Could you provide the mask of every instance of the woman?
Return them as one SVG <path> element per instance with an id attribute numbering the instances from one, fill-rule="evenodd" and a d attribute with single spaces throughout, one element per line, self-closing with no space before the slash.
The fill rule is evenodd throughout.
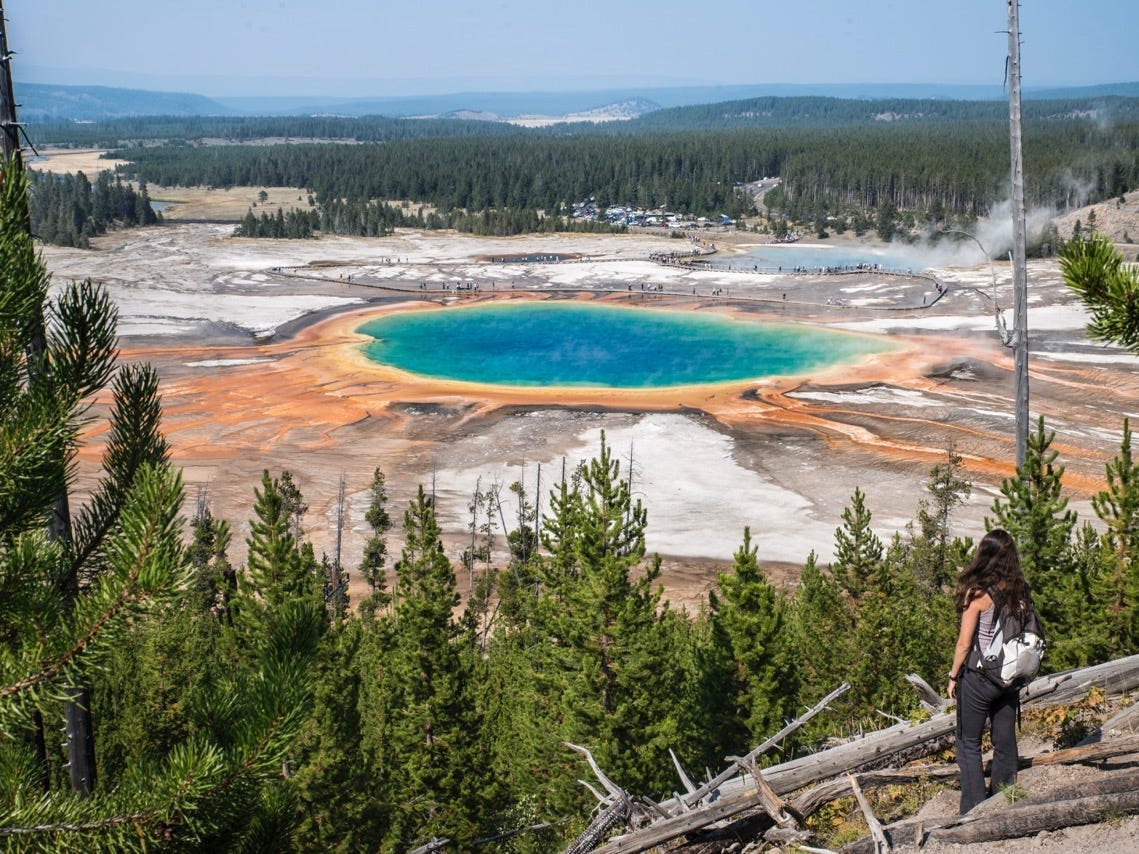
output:
<path id="1" fill-rule="evenodd" d="M 957 701 L 956 755 L 960 771 L 961 798 L 960 813 L 964 814 L 987 797 L 1016 781 L 1018 757 L 1015 727 L 1019 701 L 1018 689 L 1001 689 L 976 667 L 982 649 L 988 645 L 999 626 L 999 614 L 1007 607 L 1023 613 L 1030 598 L 1014 541 L 1005 530 L 995 529 L 985 535 L 977 547 L 973 560 L 960 574 L 956 596 L 956 606 L 960 619 L 960 630 L 949 675 L 948 696 Z M 993 754 L 990 788 L 986 789 L 981 756 L 981 742 L 987 720 L 991 723 Z"/>

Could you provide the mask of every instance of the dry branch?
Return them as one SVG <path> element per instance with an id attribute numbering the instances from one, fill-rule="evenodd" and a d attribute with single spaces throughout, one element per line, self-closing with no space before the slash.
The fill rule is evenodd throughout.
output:
<path id="1" fill-rule="evenodd" d="M 944 712 L 953 703 L 948 698 L 944 698 L 919 675 L 911 673 L 906 675 L 905 679 L 913 686 L 918 695 L 920 705 L 932 714 L 938 714 Z"/>
<path id="2" fill-rule="evenodd" d="M 1102 821 L 1110 815 L 1139 813 L 1139 770 L 1131 769 L 1124 772 L 1104 775 L 1100 780 L 1084 782 L 1064 789 L 1046 798 L 1030 797 L 1008 807 L 1000 808 L 1001 794 L 989 799 L 968 815 L 925 820 L 923 840 L 976 843 L 1030 835 L 1043 831 Z M 913 840 L 915 828 L 923 822 L 907 819 L 884 828 L 887 838 L 896 843 Z M 843 854 L 874 854 L 875 838 L 868 836 L 842 847 Z M 985 807 L 993 803 L 999 804 L 996 812 L 985 811 Z"/>
<path id="3" fill-rule="evenodd" d="M 849 683 L 843 683 L 813 707 L 748 753 L 742 760 L 753 763 L 764 753 L 782 741 L 826 708 L 832 701 L 850 689 Z M 719 775 L 681 798 L 684 804 L 691 805 L 696 803 L 701 799 L 715 792 L 724 784 L 735 778 L 744 767 L 735 757 L 729 757 L 730 762 L 728 768 Z M 668 804 L 662 804 L 666 809 Z"/>
<path id="4" fill-rule="evenodd" d="M 852 792 L 866 820 L 874 847 L 875 854 L 889 854 L 892 850 L 892 845 L 886 836 L 881 825 L 853 775 L 847 775 Z"/>
<path id="5" fill-rule="evenodd" d="M 685 835 L 694 833 L 764 805 L 752 776 L 739 773 L 760 754 L 829 703 L 844 687 L 742 759 L 735 760 L 717 777 L 692 791 L 690 780 L 684 783 L 687 793 L 659 803 L 657 810 L 668 814 L 649 825 L 611 840 L 596 851 L 606 854 L 643 851 Z M 913 759 L 913 754 L 932 751 L 937 741 L 950 736 L 955 728 L 955 715 L 944 712 L 920 724 L 901 723 L 831 749 L 766 768 L 762 777 L 773 794 L 783 796 L 811 785 L 873 764 Z M 1021 691 L 1022 702 L 1027 705 L 1056 705 L 1081 699 L 1093 688 L 1099 688 L 1108 696 L 1116 696 L 1139 687 L 1139 655 L 1098 665 L 1040 678 Z M 1033 763 L 1098 761 L 1109 756 L 1136 752 L 1137 743 L 1116 741 L 1073 749 L 1084 752 L 1032 758 Z M 806 793 L 787 805 L 806 816 L 826 802 L 850 793 L 849 783 L 831 780 L 816 792 Z M 881 785 L 876 779 L 898 781 L 914 774 L 944 779 L 956 777 L 957 771 L 953 766 L 937 770 L 924 769 L 899 771 L 896 775 L 879 772 L 859 774 L 860 785 Z M 925 827 L 935 827 L 939 822 L 929 821 Z M 912 838 L 913 824 L 908 827 Z"/>

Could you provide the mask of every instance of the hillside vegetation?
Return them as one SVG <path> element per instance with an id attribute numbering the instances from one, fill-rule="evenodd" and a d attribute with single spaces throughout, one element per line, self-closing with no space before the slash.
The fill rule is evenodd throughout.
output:
<path id="1" fill-rule="evenodd" d="M 526 129 L 495 122 L 371 117 L 131 118 L 85 125 L 43 124 L 31 129 L 39 142 L 116 147 L 122 177 L 159 186 L 288 186 L 309 192 L 323 211 L 313 217 L 306 208 L 293 214 L 293 228 L 275 228 L 272 222 L 245 224 L 243 232 L 254 236 L 309 236 L 317 232 L 372 235 L 398 225 L 504 234 L 585 226 L 569 221 L 575 203 L 667 210 L 695 216 L 727 217 L 782 236 L 790 230 L 877 232 L 882 239 L 907 238 L 929 229 L 967 228 L 1007 197 L 1008 169 L 1007 117 L 1001 102 L 764 98 L 652 112 L 632 121 Z M 1026 101 L 1024 143 L 1027 204 L 1059 212 L 1121 196 L 1139 184 L 1139 98 L 1107 97 Z M 742 185 L 766 177 L 783 179 L 758 211 Z M 430 209 L 432 214 L 384 209 L 395 200 Z"/>

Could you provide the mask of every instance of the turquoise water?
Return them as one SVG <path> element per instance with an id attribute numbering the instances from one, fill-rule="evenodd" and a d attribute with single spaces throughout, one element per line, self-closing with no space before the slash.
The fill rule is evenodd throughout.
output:
<path id="1" fill-rule="evenodd" d="M 523 386 L 578 386 L 624 388 L 653 388 L 720 382 L 802 373 L 891 349 L 893 345 L 879 338 L 812 328 L 729 319 L 723 316 L 567 303 L 526 302 L 489 304 L 470 307 L 390 314 L 367 322 L 357 330 L 376 339 L 363 347 L 366 355 L 374 361 L 427 377 L 491 384 Z"/>

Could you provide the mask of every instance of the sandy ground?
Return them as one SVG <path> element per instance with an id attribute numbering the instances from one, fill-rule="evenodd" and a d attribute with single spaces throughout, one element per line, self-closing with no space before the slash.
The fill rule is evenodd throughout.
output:
<path id="1" fill-rule="evenodd" d="M 49 171 L 58 175 L 73 174 L 83 171 L 89 179 L 94 179 L 99 172 L 112 169 L 127 162 L 104 157 L 105 149 L 75 149 L 43 148 L 38 155 L 25 156 L 25 163 L 31 168 L 41 171 Z"/>
<path id="2" fill-rule="evenodd" d="M 476 486 L 500 485 L 508 523 L 515 517 L 509 485 L 518 479 L 542 501 L 561 469 L 596 453 L 601 429 L 623 459 L 632 455 L 635 491 L 649 509 L 649 548 L 665 556 L 665 586 L 673 601 L 694 606 L 750 526 L 762 561 L 782 580 L 814 550 L 824 562 L 832 556 L 833 533 L 856 486 L 864 491 L 879 534 L 886 539 L 914 517 L 929 472 L 952 442 L 963 456 L 975 493 L 955 521 L 959 533 L 976 533 L 1012 464 L 1012 356 L 994 336 L 989 298 L 993 292 L 988 266 L 942 266 L 933 271 L 949 290 L 940 300 L 930 279 L 867 274 L 848 276 L 765 276 L 737 271 L 664 268 L 646 260 L 650 252 L 684 249 L 683 241 L 648 235 L 558 235 L 496 239 L 408 231 L 384 239 L 235 240 L 228 225 L 186 223 L 108 235 L 88 251 L 43 247 L 56 284 L 88 276 L 103 283 L 120 307 L 123 357 L 154 363 L 161 374 L 166 433 L 186 478 L 190 507 L 199 487 L 207 489 L 213 512 L 235 526 L 235 558 L 242 559 L 253 490 L 263 471 L 292 470 L 311 507 L 304 524 L 318 551 L 334 552 L 337 484 L 343 475 L 347 496 L 342 562 L 353 568 L 362 548 L 368 482 L 375 466 L 385 470 L 396 520 L 419 484 L 435 492 L 449 550 L 456 556 L 469 541 L 467 505 Z M 652 392 L 493 389 L 413 378 L 363 361 L 355 328 L 365 316 L 412 306 L 439 309 L 467 299 L 603 299 L 684 311 L 706 311 L 836 327 L 884 336 L 904 346 L 888 356 L 814 375 Z M 1032 412 L 1045 414 L 1068 472 L 1065 481 L 1081 518 L 1092 519 L 1088 497 L 1103 485 L 1104 465 L 1118 449 L 1123 416 L 1136 414 L 1138 361 L 1125 352 L 1090 343 L 1082 332 L 1086 316 L 1062 286 L 1055 262 L 1030 263 Z M 578 254 L 577 263 L 518 263 L 511 255 Z M 1012 306 L 1008 263 L 996 265 L 998 304 Z M 90 483 L 102 436 L 96 434 L 83 456 L 83 477 Z M 459 281 L 478 281 L 478 295 L 443 290 Z M 724 240 L 720 256 L 744 251 Z"/>

